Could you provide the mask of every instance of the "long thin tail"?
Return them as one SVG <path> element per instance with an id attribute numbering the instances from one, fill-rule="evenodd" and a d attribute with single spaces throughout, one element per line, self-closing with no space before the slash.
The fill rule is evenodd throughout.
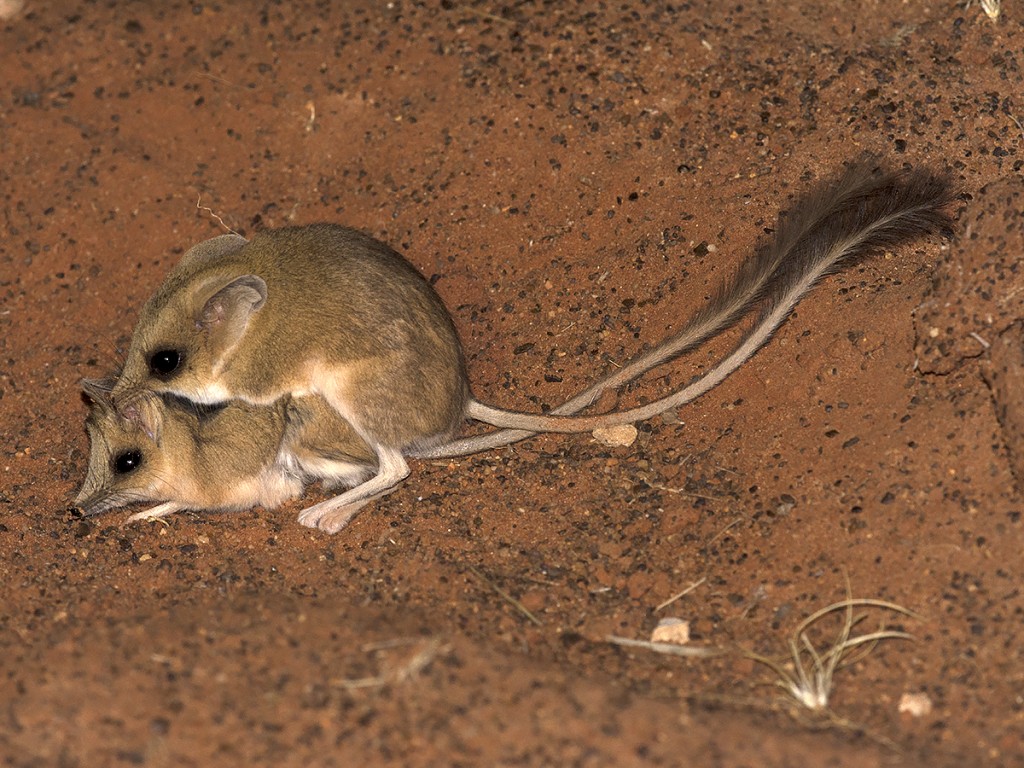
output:
<path id="1" fill-rule="evenodd" d="M 709 305 L 696 314 L 682 331 L 545 415 L 505 411 L 472 400 L 466 415 L 508 430 L 450 442 L 418 455 L 425 457 L 447 457 L 480 451 L 521 440 L 537 432 L 580 432 L 642 420 L 683 405 L 710 390 L 746 361 L 771 337 L 803 295 L 821 278 L 854 263 L 876 249 L 890 248 L 949 226 L 945 209 L 953 198 L 947 181 L 924 170 L 900 174 L 874 172 L 874 164 L 864 160 L 849 168 L 838 181 L 805 197 L 788 217 L 780 218 L 775 238 L 741 266 L 733 278 L 722 286 Z M 682 389 L 642 407 L 590 417 L 569 416 L 588 406 L 607 389 L 618 387 L 675 358 L 741 318 L 754 304 L 764 305 L 760 318 L 729 355 L 703 376 Z"/>

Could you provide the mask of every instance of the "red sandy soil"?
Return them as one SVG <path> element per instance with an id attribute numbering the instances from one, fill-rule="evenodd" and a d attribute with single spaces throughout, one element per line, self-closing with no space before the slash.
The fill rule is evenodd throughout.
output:
<path id="1" fill-rule="evenodd" d="M 1024 765 L 1022 503 L 1011 468 L 1021 467 L 1022 153 L 1022 7 L 1008 0 L 998 21 L 953 0 L 627 3 L 306 2 L 84 3 L 27 1 L 0 31 L 0 185 L 3 202 L 0 276 L 0 751 L 3 766 L 474 765 L 928 766 Z M 927 167 L 950 174 L 960 190 L 958 236 L 919 241 L 823 282 L 752 362 L 676 417 L 644 423 L 633 446 L 605 447 L 589 436 L 550 436 L 455 462 L 416 462 L 406 483 L 333 537 L 297 525 L 298 509 L 324 496 L 317 488 L 289 507 L 125 525 L 126 510 L 81 520 L 70 507 L 89 459 L 79 381 L 114 371 L 142 304 L 186 247 L 219 233 L 325 220 L 356 226 L 394 245 L 437 285 L 463 336 L 476 394 L 487 402 L 534 411 L 554 405 L 680 324 L 755 245 L 797 195 L 867 150 L 892 167 Z M 835 674 L 828 716 L 799 710 L 750 651 L 782 661 L 801 619 L 845 596 L 847 576 L 853 596 L 896 602 L 918 618 L 867 609 L 857 634 L 885 625 L 915 638 L 884 641 Z M 724 650 L 714 658 L 685 658 L 607 643 L 609 635 L 644 640 L 665 616 L 690 620 L 694 646 Z M 622 394 L 621 403 L 640 402 L 702 370 L 728 347 L 729 336 Z M 900 712 L 904 694 L 924 694 L 931 711 Z M 838 621 L 809 633 L 820 648 L 834 638 Z"/>

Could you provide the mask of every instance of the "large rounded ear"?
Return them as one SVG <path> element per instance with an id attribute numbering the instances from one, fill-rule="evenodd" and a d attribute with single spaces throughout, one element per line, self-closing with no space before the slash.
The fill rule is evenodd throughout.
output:
<path id="1" fill-rule="evenodd" d="M 236 234 L 226 234 L 202 242 L 194 246 L 186 252 L 180 260 L 179 265 L 183 266 L 223 257 L 236 252 L 246 245 L 248 241 L 244 238 Z"/>
<path id="2" fill-rule="evenodd" d="M 162 431 L 163 413 L 161 407 L 162 401 L 151 393 L 145 392 L 132 397 L 118 406 L 118 412 L 121 418 L 136 428 L 142 430 L 151 439 L 156 442 L 160 441 Z"/>
<path id="3" fill-rule="evenodd" d="M 111 395 L 115 382 L 113 379 L 83 379 L 80 384 L 82 393 L 90 405 L 108 409 L 112 407 Z"/>
<path id="4" fill-rule="evenodd" d="M 265 303 L 267 296 L 267 285 L 262 278 L 251 274 L 237 277 L 213 294 L 205 303 L 196 319 L 196 327 L 208 333 L 212 367 L 216 369 L 239 342 L 244 334 L 252 317 Z"/>

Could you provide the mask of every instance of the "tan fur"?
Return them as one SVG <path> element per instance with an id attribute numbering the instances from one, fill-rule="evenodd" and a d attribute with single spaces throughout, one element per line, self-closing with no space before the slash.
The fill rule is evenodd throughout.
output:
<path id="1" fill-rule="evenodd" d="M 757 351 L 816 281 L 880 248 L 889 248 L 944 227 L 951 193 L 945 181 L 926 172 L 880 173 L 870 159 L 855 164 L 835 182 L 812 192 L 778 225 L 776 237 L 743 262 L 736 274 L 674 335 L 546 415 L 501 410 L 470 399 L 463 355 L 451 318 L 426 280 L 389 247 L 351 229 L 323 224 L 258 233 L 250 243 L 235 235 L 216 238 L 191 248 L 143 310 L 113 399 L 128 402 L 140 392 L 172 393 L 202 403 L 229 401 L 268 407 L 284 398 L 319 395 L 333 411 L 326 421 L 341 420 L 359 437 L 372 454 L 375 474 L 356 488 L 300 513 L 300 523 L 336 531 L 366 502 L 393 489 L 409 472 L 404 456 L 444 457 L 487 449 L 522 439 L 537 431 L 579 432 L 629 423 L 684 404 L 714 386 Z M 702 378 L 641 408 L 596 416 L 574 416 L 607 389 L 616 388 L 673 359 L 738 321 L 756 307 L 762 312 L 736 348 Z M 353 478 L 349 461 L 317 455 L 305 458 L 307 472 Z M 453 443 L 454 434 L 466 416 L 509 429 Z M 162 370 L 153 354 L 172 348 L 183 362 L 172 370 Z M 300 451 L 283 450 L 281 466 L 303 467 Z M 259 444 L 250 434 L 245 445 Z"/>
<path id="2" fill-rule="evenodd" d="M 370 448 L 321 398 L 313 397 L 296 400 L 287 397 L 267 407 L 235 401 L 205 416 L 191 406 L 151 393 L 136 394 L 129 401 L 116 403 L 95 381 L 85 389 L 92 401 L 87 426 L 91 441 L 89 469 L 76 503 L 86 514 L 96 514 L 110 509 L 141 503 L 159 503 L 158 516 L 182 509 L 232 511 L 258 506 L 273 508 L 300 495 L 308 483 L 320 478 L 330 487 L 356 483 L 375 471 L 374 455 Z M 141 466 L 128 474 L 119 474 L 113 467 L 118 456 L 130 451 L 138 452 Z M 159 422 L 159 437 L 148 434 L 152 423 Z M 153 509 L 139 514 L 153 517 Z"/>

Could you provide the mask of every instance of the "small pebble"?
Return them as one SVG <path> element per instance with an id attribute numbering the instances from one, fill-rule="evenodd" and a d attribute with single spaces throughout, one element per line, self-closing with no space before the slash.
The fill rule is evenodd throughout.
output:
<path id="1" fill-rule="evenodd" d="M 24 7 L 24 0 L 0 0 L 0 20 L 11 20 L 20 14 Z"/>
<path id="2" fill-rule="evenodd" d="M 633 444 L 638 436 L 638 432 L 635 426 L 631 424 L 625 424 L 612 427 L 595 429 L 592 434 L 597 441 L 607 446 L 628 446 Z"/>
<path id="3" fill-rule="evenodd" d="M 690 625 L 689 621 L 677 618 L 672 617 L 662 619 L 654 630 L 651 637 L 651 642 L 662 643 L 668 643 L 682 645 L 689 643 L 690 639 Z"/>
<path id="4" fill-rule="evenodd" d="M 924 693 L 909 693 L 905 692 L 901 697 L 898 704 L 898 711 L 901 713 L 907 713 L 914 717 L 920 717 L 931 713 L 933 706 L 931 699 Z"/>

